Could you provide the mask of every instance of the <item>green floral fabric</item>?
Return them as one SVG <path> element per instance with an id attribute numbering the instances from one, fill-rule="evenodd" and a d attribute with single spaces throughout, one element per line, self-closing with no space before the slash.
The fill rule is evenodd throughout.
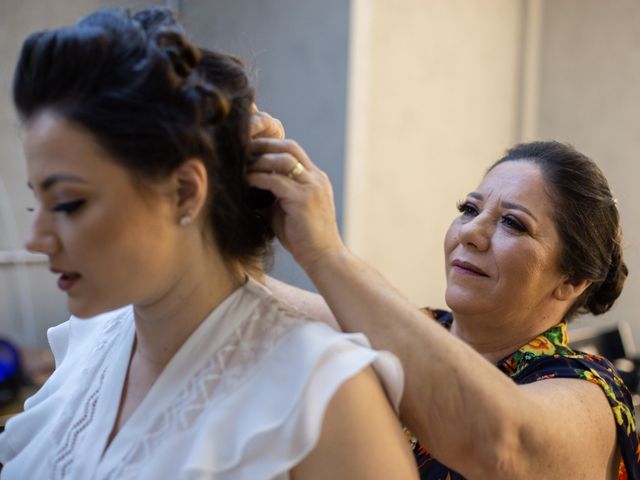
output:
<path id="1" fill-rule="evenodd" d="M 588 381 L 599 386 L 609 402 L 616 423 L 618 444 L 622 458 L 619 469 L 618 480 L 640 480 L 640 451 L 631 395 L 611 363 L 603 357 L 574 350 L 569 346 L 566 325 L 563 321 L 532 340 L 515 352 L 499 361 L 496 366 L 518 384 L 527 384 L 551 378 L 574 378 Z M 412 442 L 414 454 L 420 470 L 421 480 L 465 480 L 462 476 L 439 462 L 428 453 L 408 431 L 407 433 Z M 449 311 L 424 309 L 427 314 L 448 328 L 454 319 Z"/>

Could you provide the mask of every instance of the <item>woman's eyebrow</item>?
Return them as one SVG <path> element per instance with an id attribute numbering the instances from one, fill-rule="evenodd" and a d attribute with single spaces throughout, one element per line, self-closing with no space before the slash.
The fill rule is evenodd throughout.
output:
<path id="1" fill-rule="evenodd" d="M 531 217 L 536 221 L 538 221 L 537 217 L 527 208 L 524 206 L 520 204 L 505 201 L 501 204 L 503 208 L 519 210 L 525 213 Z"/>
<path id="2" fill-rule="evenodd" d="M 503 208 L 519 210 L 525 213 L 531 217 L 537 222 L 540 222 L 537 218 L 529 209 L 524 206 L 520 204 L 506 201 L 500 203 Z M 477 192 L 470 192 L 468 196 L 478 200 L 484 200 L 484 196 Z"/>
<path id="3" fill-rule="evenodd" d="M 41 191 L 45 191 L 50 188 L 56 183 L 66 181 L 84 183 L 86 183 L 86 181 L 80 177 L 70 174 L 55 174 L 46 178 L 40 183 L 39 188 Z M 27 182 L 27 186 L 33 191 L 33 185 L 29 182 Z"/>

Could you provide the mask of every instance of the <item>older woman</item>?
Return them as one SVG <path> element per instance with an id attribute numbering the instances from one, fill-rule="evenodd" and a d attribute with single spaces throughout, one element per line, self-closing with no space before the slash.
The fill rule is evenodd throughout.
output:
<path id="1" fill-rule="evenodd" d="M 263 154 L 249 177 L 252 185 L 272 191 L 280 200 L 274 223 L 278 236 L 314 282 L 345 331 L 364 331 L 374 345 L 398 354 L 406 371 L 406 390 L 401 405 L 401 417 L 416 437 L 415 452 L 423 479 L 579 479 L 640 478 L 638 441 L 630 396 L 611 365 L 602 358 L 573 351 L 567 344 L 566 324 L 577 312 L 603 313 L 609 309 L 620 293 L 628 271 L 622 259 L 619 213 L 605 178 L 594 162 L 569 146 L 551 141 L 517 145 L 491 167 L 477 188 L 458 205 L 460 215 L 453 220 L 444 240 L 447 283 L 446 301 L 452 312 L 428 311 L 437 321 L 429 321 L 370 267 L 353 255 L 341 241 L 336 227 L 330 183 L 296 143 L 284 140 L 264 139 L 255 141 L 255 150 Z M 296 294 L 275 284 L 295 303 Z"/>
<path id="2" fill-rule="evenodd" d="M 341 334 L 288 308 L 248 275 L 267 248 L 272 235 L 265 209 L 273 200 L 247 186 L 245 172 L 252 159 L 249 149 L 249 122 L 254 94 L 240 65 L 231 57 L 193 47 L 169 11 L 155 8 L 132 17 L 120 11 L 98 11 L 71 27 L 32 34 L 23 46 L 14 81 L 14 100 L 25 125 L 24 138 L 28 177 L 37 202 L 27 248 L 47 255 L 74 318 L 48 332 L 58 368 L 40 391 L 27 401 L 25 412 L 10 420 L 0 438 L 2 479 L 289 479 L 418 478 L 415 464 L 389 401 L 397 403 L 402 387 L 402 371 L 392 355 L 368 350 L 364 337 Z M 374 364 L 387 388 L 386 395 L 371 368 Z"/>

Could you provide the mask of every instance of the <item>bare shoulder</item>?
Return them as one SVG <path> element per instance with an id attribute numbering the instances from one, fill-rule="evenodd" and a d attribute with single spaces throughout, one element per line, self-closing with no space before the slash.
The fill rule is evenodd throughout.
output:
<path id="1" fill-rule="evenodd" d="M 280 281 L 270 276 L 265 276 L 264 283 L 275 296 L 311 318 L 324 322 L 336 330 L 341 330 L 334 316 L 326 302 L 320 295 L 291 285 Z"/>
<path id="2" fill-rule="evenodd" d="M 418 479 L 416 464 L 405 436 L 395 415 L 373 370 L 369 367 L 344 383 L 336 393 L 329 404 L 323 423 L 320 439 L 314 449 L 292 472 L 292 478 L 296 480 L 327 479 L 344 480 L 365 479 L 369 480 L 404 479 Z"/>
<path id="3" fill-rule="evenodd" d="M 532 449 L 532 453 L 539 453 L 529 458 L 546 459 L 549 478 L 591 478 L 606 479 L 615 478 L 620 457 L 616 441 L 616 421 L 609 403 L 602 389 L 596 384 L 581 379 L 547 379 L 520 387 L 530 401 L 531 413 L 536 421 L 526 421 L 524 448 Z M 574 477 L 567 477 L 567 472 L 573 472 Z"/>

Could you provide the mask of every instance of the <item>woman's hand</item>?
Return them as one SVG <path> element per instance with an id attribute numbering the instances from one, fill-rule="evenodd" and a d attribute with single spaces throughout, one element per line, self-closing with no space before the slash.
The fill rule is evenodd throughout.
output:
<path id="1" fill-rule="evenodd" d="M 313 164 L 302 148 L 295 141 L 271 138 L 255 138 L 252 142 L 254 153 L 261 155 L 248 173 L 248 182 L 252 186 L 272 192 L 278 200 L 274 212 L 274 231 L 283 245 L 293 256 L 303 269 L 307 270 L 323 256 L 342 251 L 345 247 L 338 232 L 331 184 L 326 174 Z"/>
<path id="2" fill-rule="evenodd" d="M 279 139 L 285 139 L 285 131 L 282 122 L 265 112 L 258 110 L 257 106 L 253 103 L 251 111 L 251 115 L 249 119 L 250 137 L 255 139 L 261 137 Z"/>

